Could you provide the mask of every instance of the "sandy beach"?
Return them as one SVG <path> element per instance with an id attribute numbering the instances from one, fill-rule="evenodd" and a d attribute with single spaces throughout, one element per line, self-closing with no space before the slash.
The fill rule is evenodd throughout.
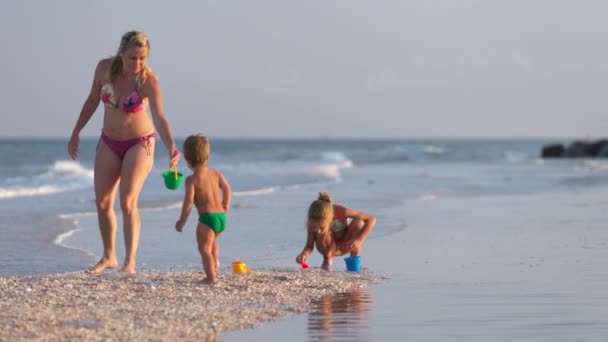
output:
<path id="1" fill-rule="evenodd" d="M 119 340 L 190 341 L 206 339 L 214 340 L 221 332 L 254 328 L 262 322 L 309 311 L 311 301 L 326 295 L 357 290 L 382 281 L 382 277 L 370 273 L 328 272 L 317 270 L 295 271 L 277 269 L 246 274 L 223 273 L 218 284 L 211 286 L 201 284 L 202 272 L 137 273 L 134 277 L 116 272 L 107 272 L 99 276 L 90 276 L 81 272 L 53 275 L 17 276 L 0 277 L 0 340 L 14 341 L 21 340 Z"/>

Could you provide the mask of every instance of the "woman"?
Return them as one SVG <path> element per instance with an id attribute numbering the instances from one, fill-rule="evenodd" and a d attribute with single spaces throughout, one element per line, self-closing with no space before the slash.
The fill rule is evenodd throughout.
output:
<path id="1" fill-rule="evenodd" d="M 312 252 L 315 244 L 318 250 L 322 255 L 324 260 L 321 268 L 325 270 L 330 270 L 333 257 L 341 254 L 348 253 L 352 256 L 359 256 L 362 245 L 374 227 L 377 219 L 373 216 L 364 212 L 342 206 L 338 204 L 332 204 L 332 200 L 329 194 L 321 191 L 317 200 L 313 201 L 309 207 L 308 211 L 307 228 L 307 238 L 305 246 L 301 253 L 296 258 L 296 262 L 306 266 L 306 260 Z"/>
<path id="2" fill-rule="evenodd" d="M 86 271 L 91 274 L 98 274 L 107 268 L 114 268 L 118 266 L 115 244 L 117 221 L 114 206 L 116 190 L 119 189 L 120 206 L 122 211 L 124 235 L 126 251 L 122 272 L 135 273 L 136 259 L 141 223 L 138 207 L 138 199 L 143 185 L 152 168 L 157 131 L 168 152 L 171 163 L 176 165 L 180 156 L 163 109 L 161 92 L 158 80 L 147 64 L 150 45 L 147 37 L 143 32 L 131 31 L 123 35 L 116 56 L 102 60 L 97 64 L 91 90 L 83 106 L 68 145 L 68 151 L 73 160 L 78 157 L 79 134 L 96 110 L 101 100 L 104 104 L 103 128 L 97 147 L 94 170 L 94 183 L 99 226 L 103 243 L 103 255 L 97 264 Z M 152 115 L 148 114 L 148 106 Z"/>

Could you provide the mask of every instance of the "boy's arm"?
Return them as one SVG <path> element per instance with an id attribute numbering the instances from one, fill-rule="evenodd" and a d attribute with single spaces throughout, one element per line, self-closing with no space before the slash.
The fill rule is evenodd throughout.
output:
<path id="1" fill-rule="evenodd" d="M 194 192 L 195 194 L 193 180 L 191 177 L 187 177 L 185 184 L 185 193 L 181 213 L 180 217 L 175 225 L 175 229 L 180 232 L 181 232 L 184 226 L 192 208 L 194 200 Z"/>
<path id="2" fill-rule="evenodd" d="M 230 207 L 232 194 L 231 186 L 222 173 L 218 172 L 219 176 L 219 185 L 223 195 L 222 202 L 222 206 L 225 212 L 228 213 Z"/>

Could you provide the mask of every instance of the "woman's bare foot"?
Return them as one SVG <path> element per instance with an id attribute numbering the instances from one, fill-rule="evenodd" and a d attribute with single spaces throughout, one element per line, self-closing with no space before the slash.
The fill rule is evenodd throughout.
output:
<path id="1" fill-rule="evenodd" d="M 218 282 L 216 281 L 218 280 L 211 280 L 210 278 L 206 278 L 202 280 L 201 283 L 205 285 L 213 285 Z"/>
<path id="2" fill-rule="evenodd" d="M 85 273 L 93 275 L 96 275 L 102 273 L 106 268 L 113 269 L 111 268 L 116 268 L 118 266 L 118 262 L 114 259 L 107 259 L 102 257 L 100 261 L 93 267 L 85 271 Z"/>
<path id="3" fill-rule="evenodd" d="M 120 271 L 121 272 L 129 274 L 134 274 L 136 273 L 135 269 L 135 265 L 133 264 L 124 264 Z"/>

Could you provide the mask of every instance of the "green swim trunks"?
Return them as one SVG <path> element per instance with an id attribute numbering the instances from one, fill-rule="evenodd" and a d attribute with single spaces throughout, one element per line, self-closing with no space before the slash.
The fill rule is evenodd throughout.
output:
<path id="1" fill-rule="evenodd" d="M 199 222 L 205 224 L 213 230 L 217 234 L 221 233 L 225 230 L 226 224 L 226 214 L 223 212 L 209 213 L 211 212 L 207 212 L 199 214 Z"/>

